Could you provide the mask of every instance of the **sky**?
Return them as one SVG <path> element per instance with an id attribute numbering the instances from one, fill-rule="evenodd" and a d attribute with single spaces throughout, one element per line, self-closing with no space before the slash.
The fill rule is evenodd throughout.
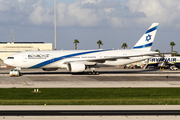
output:
<path id="1" fill-rule="evenodd" d="M 122 49 L 121 46 L 124 42 L 128 45 L 128 49 L 131 49 L 151 25 L 152 23 L 156 22 L 160 23 L 158 29 L 152 48 L 152 50 L 158 49 L 162 52 L 171 52 L 170 43 L 171 41 L 175 42 L 174 50 L 180 52 L 180 42 L 179 38 L 180 30 L 180 0 L 56 0 L 57 8 L 57 50 L 62 50 L 60 49 L 69 50 L 67 49 L 73 50 L 75 47 L 74 43 L 74 39 L 78 39 L 80 43 L 78 45 L 78 50 L 91 49 L 98 49 L 97 41 L 100 40 L 103 42 L 102 49 L 107 49 L 111 48 L 118 49 Z M 39 42 L 52 43 L 54 48 L 54 0 L 0 0 L 0 42 L 11 42 L 11 31 L 14 31 L 15 42 Z"/>

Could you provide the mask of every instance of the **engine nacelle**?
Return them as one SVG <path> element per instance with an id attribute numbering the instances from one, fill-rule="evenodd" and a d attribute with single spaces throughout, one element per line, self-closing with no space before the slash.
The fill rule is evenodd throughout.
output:
<path id="1" fill-rule="evenodd" d="M 42 68 L 42 70 L 47 71 L 55 71 L 59 69 L 57 68 Z"/>
<path id="2" fill-rule="evenodd" d="M 86 68 L 85 64 L 80 62 L 72 62 L 67 65 L 67 69 L 71 72 L 75 73 L 79 72 L 83 72 Z"/>

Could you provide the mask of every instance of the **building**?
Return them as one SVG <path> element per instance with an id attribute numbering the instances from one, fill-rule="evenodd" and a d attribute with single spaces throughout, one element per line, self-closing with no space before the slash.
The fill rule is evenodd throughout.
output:
<path id="1" fill-rule="evenodd" d="M 27 51 L 47 51 L 52 50 L 52 43 L 36 42 L 10 42 L 12 43 L 6 42 L 0 42 L 0 58 L 1 60 L 5 60 L 7 56 L 9 56 L 18 52 Z"/>

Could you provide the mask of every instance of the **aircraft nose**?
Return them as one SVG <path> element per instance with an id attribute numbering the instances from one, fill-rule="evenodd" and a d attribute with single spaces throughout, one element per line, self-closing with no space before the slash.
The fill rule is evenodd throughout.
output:
<path id="1" fill-rule="evenodd" d="M 6 59 L 5 61 L 4 59 L 4 63 L 8 65 L 13 66 L 13 62 L 14 64 L 13 60 Z"/>
<path id="2" fill-rule="evenodd" d="M 4 60 L 4 63 L 8 65 L 8 60 L 6 60 L 8 59 Z"/>

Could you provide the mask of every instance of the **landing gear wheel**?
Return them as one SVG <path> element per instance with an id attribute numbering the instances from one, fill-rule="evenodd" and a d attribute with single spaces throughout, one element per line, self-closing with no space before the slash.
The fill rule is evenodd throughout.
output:
<path id="1" fill-rule="evenodd" d="M 19 70 L 19 76 L 22 76 L 22 74 Z"/>
<path id="2" fill-rule="evenodd" d="M 88 73 L 87 71 L 87 75 L 99 75 L 99 72 L 97 71 L 92 71 L 94 72 L 89 71 Z"/>
<path id="3" fill-rule="evenodd" d="M 92 73 L 91 72 L 87 72 L 87 75 L 91 75 Z"/>

